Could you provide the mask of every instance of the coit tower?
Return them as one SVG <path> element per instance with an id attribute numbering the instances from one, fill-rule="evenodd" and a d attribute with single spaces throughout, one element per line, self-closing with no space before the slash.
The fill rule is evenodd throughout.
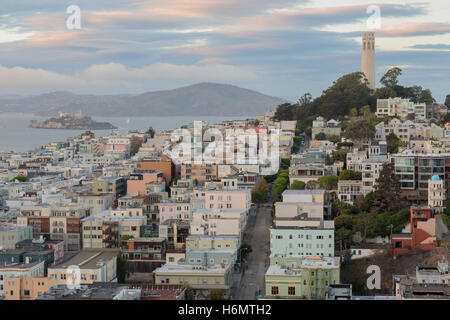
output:
<path id="1" fill-rule="evenodd" d="M 370 89 L 374 90 L 376 89 L 375 70 L 375 37 L 374 32 L 364 32 L 362 36 L 362 67 L 361 71 L 365 74 L 368 82 L 367 84 Z"/>

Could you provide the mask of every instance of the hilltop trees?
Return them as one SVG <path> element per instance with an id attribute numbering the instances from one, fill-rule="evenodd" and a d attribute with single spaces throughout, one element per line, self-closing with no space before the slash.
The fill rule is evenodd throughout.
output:
<path id="1" fill-rule="evenodd" d="M 395 67 L 388 70 L 379 81 L 385 86 L 378 88 L 374 94 L 361 80 L 363 74 L 359 72 L 347 74 L 338 79 L 318 97 L 313 100 L 311 94 L 306 93 L 295 103 L 285 103 L 278 106 L 275 115 L 275 120 L 298 120 L 298 128 L 310 136 L 310 127 L 314 119 L 319 115 L 328 119 L 333 118 L 342 119 L 349 116 L 361 116 L 368 117 L 372 111 L 376 109 L 376 98 L 383 99 L 397 97 L 408 98 L 417 103 L 430 103 L 435 101 L 430 90 L 417 85 L 409 87 L 404 87 L 399 84 L 399 78 L 402 74 L 402 68 Z M 445 103 L 450 107 L 450 94 Z"/>
<path id="2" fill-rule="evenodd" d="M 375 96 L 380 99 L 392 98 L 397 97 L 407 98 L 411 99 L 415 103 L 432 103 L 436 102 L 432 95 L 431 91 L 428 89 L 424 89 L 420 86 L 416 85 L 410 87 L 406 87 L 399 85 L 398 77 L 402 75 L 402 69 L 395 67 L 388 70 L 379 81 L 385 86 L 376 90 Z"/>
<path id="3" fill-rule="evenodd" d="M 395 90 L 395 89 L 398 84 L 398 78 L 402 73 L 402 69 L 398 68 L 399 67 L 396 67 L 389 69 L 382 77 L 380 81 L 385 87 L 390 88 Z"/>
<path id="4" fill-rule="evenodd" d="M 366 85 L 361 82 L 362 73 L 356 72 L 342 76 L 337 80 L 327 89 L 323 92 L 321 96 L 313 100 L 310 93 L 306 93 L 300 98 L 298 102 L 293 104 L 287 103 L 279 105 L 275 113 L 275 120 L 299 120 L 299 127 L 304 128 L 305 131 L 316 117 L 320 115 L 326 118 L 338 118 L 347 116 L 352 108 L 359 110 L 361 107 L 368 106 L 375 109 L 376 101 L 375 97 L 371 95 L 370 89 Z"/>

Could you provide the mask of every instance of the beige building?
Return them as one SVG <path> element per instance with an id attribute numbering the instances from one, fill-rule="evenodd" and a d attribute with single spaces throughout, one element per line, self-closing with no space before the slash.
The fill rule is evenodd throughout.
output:
<path id="1" fill-rule="evenodd" d="M 193 212 L 191 223 L 190 231 L 192 235 L 224 236 L 235 236 L 241 239 L 247 222 L 247 215 L 245 210 L 221 209 L 201 209 Z"/>
<path id="2" fill-rule="evenodd" d="M 0 262 L 0 297 L 5 296 L 5 290 L 8 289 L 9 290 L 8 295 L 11 299 L 19 297 L 21 293 L 18 290 L 16 293 L 15 289 L 10 288 L 15 287 L 22 288 L 16 281 L 20 281 L 20 278 L 35 277 L 43 277 L 45 270 L 45 261 L 28 262 L 26 261 L 25 263 L 10 265 L 5 264 L 4 262 Z"/>
<path id="3" fill-rule="evenodd" d="M 186 250 L 210 250 L 214 249 L 217 250 L 230 249 L 230 250 L 239 248 L 239 238 L 232 236 L 217 236 L 195 235 L 191 235 L 186 238 Z"/>
<path id="4" fill-rule="evenodd" d="M 223 265 L 217 265 L 213 267 L 208 267 L 192 265 L 184 265 L 166 264 L 154 270 L 155 280 L 155 284 L 183 284 L 188 285 L 195 290 L 212 290 L 216 289 L 229 291 L 231 283 L 231 264 Z"/>
<path id="5" fill-rule="evenodd" d="M 115 248 L 119 247 L 119 241 L 122 236 L 128 236 L 137 238 L 140 237 L 142 226 L 146 225 L 147 221 L 147 217 L 144 215 L 134 216 L 124 215 L 126 216 L 119 215 L 113 216 L 118 211 L 105 211 L 97 215 L 86 218 L 81 221 L 82 225 L 82 240 L 83 248 Z"/>
<path id="6" fill-rule="evenodd" d="M 324 175 L 325 170 L 323 166 L 311 164 L 297 164 L 299 165 L 289 166 L 289 180 L 290 184 L 296 181 L 301 181 L 305 183 L 312 181 L 318 180 L 318 178 Z"/>
<path id="7" fill-rule="evenodd" d="M 250 209 L 251 199 L 251 190 L 226 190 L 205 190 L 204 194 L 205 204 L 205 209 L 227 209 L 244 210 L 248 211 Z"/>
<path id="8" fill-rule="evenodd" d="M 214 180 L 218 178 L 218 168 L 217 164 L 209 164 L 203 163 L 199 164 L 191 163 L 182 163 L 180 169 L 180 175 L 181 179 L 186 180 L 191 180 L 195 183 L 199 184 L 203 184 L 204 182 Z"/>
<path id="9" fill-rule="evenodd" d="M 46 277 L 23 277 L 19 278 L 15 277 L 9 278 L 4 278 L 4 300 L 35 300 L 39 295 L 44 293 L 50 289 L 54 284 L 54 279 Z"/>
<path id="10" fill-rule="evenodd" d="M 83 206 L 91 208 L 91 215 L 95 215 L 108 209 L 112 208 L 114 204 L 114 199 L 115 197 L 113 193 L 101 193 L 97 194 L 91 193 L 86 193 L 78 195 L 78 202 Z"/>
<path id="11" fill-rule="evenodd" d="M 117 262 L 117 257 L 120 251 L 116 249 L 108 249 L 96 250 L 84 249 L 72 258 L 58 265 L 49 267 L 48 270 L 48 277 L 52 279 L 56 285 L 60 284 L 64 285 L 68 283 L 68 279 L 74 274 L 72 270 L 79 268 L 80 279 L 74 279 L 75 283 L 79 280 L 80 285 L 90 284 L 97 282 L 111 282 L 116 278 Z"/>

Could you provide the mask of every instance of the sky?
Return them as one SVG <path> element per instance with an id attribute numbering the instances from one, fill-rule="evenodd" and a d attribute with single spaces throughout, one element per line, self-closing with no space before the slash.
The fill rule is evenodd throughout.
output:
<path id="1" fill-rule="evenodd" d="M 213 82 L 231 84 L 294 101 L 308 91 L 316 98 L 340 76 L 361 70 L 361 33 L 374 30 L 376 37 L 376 61 L 377 81 L 390 67 L 399 66 L 404 70 L 399 82 L 404 86 L 419 85 L 431 89 L 438 102 L 443 102 L 450 89 L 450 8 L 447 0 L 419 0 L 405 1 L 389 0 L 378 2 L 362 0 L 103 0 L 27 0 L 13 1 L 1 0 L 0 13 L 0 94 L 30 95 L 63 90 L 76 93 L 95 94 L 140 93 L 148 91 L 165 90 L 202 82 Z M 380 15 L 377 21 L 376 11 L 368 11 L 368 6 L 378 6 Z M 74 5 L 80 9 L 79 16 L 68 8 Z"/>

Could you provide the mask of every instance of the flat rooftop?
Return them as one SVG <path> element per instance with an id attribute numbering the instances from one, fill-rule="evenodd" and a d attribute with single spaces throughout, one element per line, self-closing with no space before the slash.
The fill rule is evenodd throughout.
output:
<path id="1" fill-rule="evenodd" d="M 211 267 L 207 267 L 188 265 L 176 265 L 166 264 L 158 268 L 153 271 L 154 274 L 163 273 L 180 273 L 203 274 L 225 274 L 229 269 L 231 265 L 227 265 L 223 268 L 219 265 Z"/>
<path id="2" fill-rule="evenodd" d="M 119 249 L 115 249 L 89 250 L 86 249 L 81 251 L 68 260 L 65 261 L 57 265 L 49 267 L 49 270 L 54 269 L 64 269 L 70 267 L 68 266 L 76 265 L 80 267 L 80 269 L 90 269 L 98 267 L 96 263 L 102 262 L 106 262 L 112 259 L 118 255 L 120 251 Z"/>

